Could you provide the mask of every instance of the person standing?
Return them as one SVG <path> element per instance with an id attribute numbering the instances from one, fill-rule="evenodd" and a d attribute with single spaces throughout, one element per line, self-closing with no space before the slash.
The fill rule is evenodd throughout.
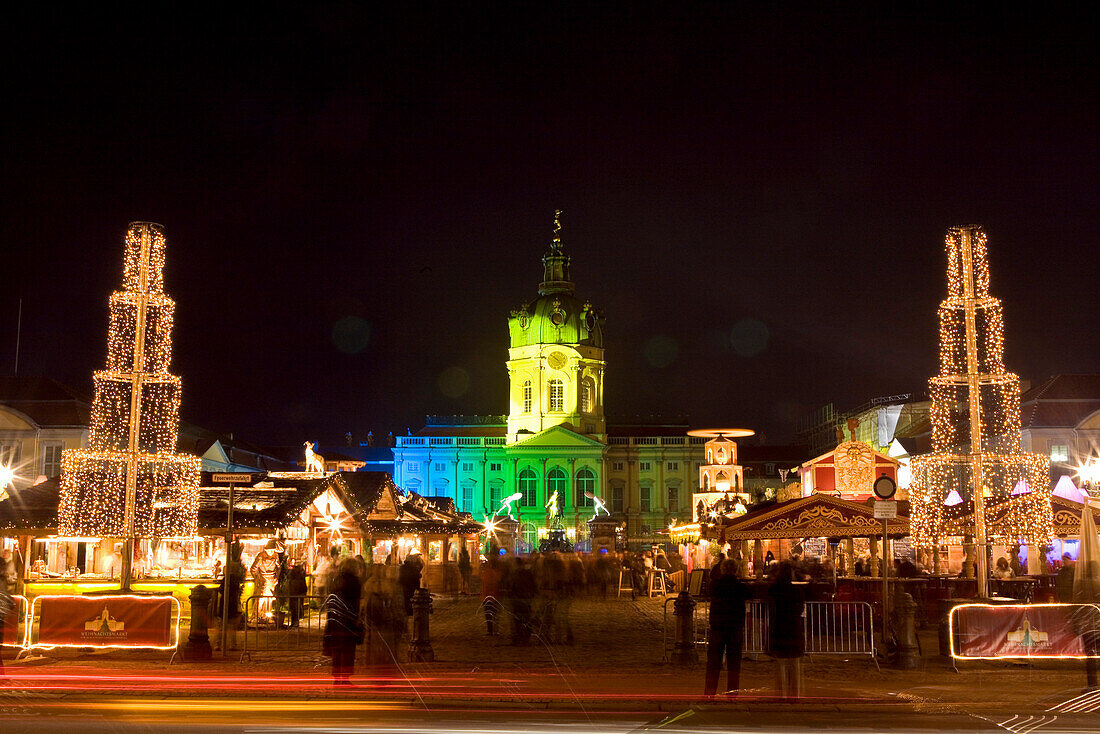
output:
<path id="1" fill-rule="evenodd" d="M 515 561 L 515 568 L 509 579 L 509 594 L 513 609 L 513 628 L 512 643 L 523 645 L 529 643 L 531 632 L 532 603 L 538 592 L 537 582 L 529 564 L 525 563 L 523 558 L 517 557 Z"/>
<path id="2" fill-rule="evenodd" d="M 802 676 L 801 665 L 805 650 L 803 629 L 804 593 L 802 587 L 795 585 L 795 572 L 793 564 L 788 561 L 778 567 L 775 581 L 769 589 L 771 631 L 769 652 L 777 661 L 777 692 L 784 698 L 802 696 Z"/>
<path id="3" fill-rule="evenodd" d="M 481 578 L 481 590 L 487 630 L 487 635 L 492 636 L 497 635 L 498 620 L 501 604 L 499 599 L 502 571 L 497 555 L 493 555 L 482 565 Z"/>
<path id="4" fill-rule="evenodd" d="M 731 693 L 740 688 L 740 675 L 746 608 L 746 602 L 752 597 L 749 588 L 738 576 L 737 563 L 732 560 L 725 560 L 720 574 L 710 586 L 709 626 L 705 683 L 705 696 L 716 696 L 724 654 L 727 665 L 728 685 L 727 692 Z"/>
<path id="5" fill-rule="evenodd" d="M 422 563 L 417 563 L 420 559 L 419 554 L 409 554 L 400 568 L 398 580 L 402 590 L 403 598 L 403 606 L 406 617 L 411 616 L 412 612 L 411 599 L 416 590 L 420 587 Z"/>
<path id="6" fill-rule="evenodd" d="M 354 560 L 349 558 L 342 561 L 332 583 L 332 587 L 326 602 L 326 624 L 323 635 L 323 652 L 332 658 L 334 686 L 350 685 L 350 677 L 353 672 L 356 647 L 363 639 L 364 629 L 359 616 L 361 587 Z"/>
<path id="7" fill-rule="evenodd" d="M 462 544 L 458 557 L 458 567 L 461 583 L 460 593 L 467 596 L 470 592 L 470 585 L 472 569 L 470 555 L 465 543 Z"/>
<path id="8" fill-rule="evenodd" d="M 240 542 L 234 542 L 231 546 L 228 560 L 225 567 L 221 587 L 222 605 L 229 605 L 226 614 L 226 626 L 225 637 L 227 649 L 236 649 L 236 631 L 239 625 L 240 617 L 240 599 L 245 576 L 245 568 L 241 560 L 242 548 Z"/>

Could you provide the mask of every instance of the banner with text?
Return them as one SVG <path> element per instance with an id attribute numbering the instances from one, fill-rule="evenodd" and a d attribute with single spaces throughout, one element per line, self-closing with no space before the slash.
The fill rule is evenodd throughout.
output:
<path id="1" fill-rule="evenodd" d="M 121 647 L 153 647 L 166 648 L 174 646 L 173 631 L 178 620 L 179 603 L 171 597 L 143 597 L 120 595 L 116 596 L 39 596 L 34 601 L 39 617 L 38 635 L 35 644 L 40 646 Z"/>
<path id="2" fill-rule="evenodd" d="M 1000 606 L 977 604 L 956 606 L 951 612 L 952 640 L 952 655 L 957 658 L 1041 658 L 1086 657 L 1085 639 L 1100 632 L 1100 608 L 1086 604 L 1049 604 Z"/>

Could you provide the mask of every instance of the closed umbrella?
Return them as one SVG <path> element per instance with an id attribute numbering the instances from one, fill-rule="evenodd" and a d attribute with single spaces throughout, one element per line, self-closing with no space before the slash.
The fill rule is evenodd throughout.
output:
<path id="1" fill-rule="evenodd" d="M 1074 601 L 1081 603 L 1100 602 L 1100 543 L 1090 501 L 1087 498 L 1082 508 L 1078 561 L 1076 565 L 1074 579 Z"/>
<path id="2" fill-rule="evenodd" d="M 1090 498 L 1086 498 L 1082 508 L 1079 553 L 1074 578 L 1074 602 L 1081 604 L 1095 604 L 1100 602 L 1100 544 L 1091 505 Z M 1096 660 L 1093 656 L 1100 650 L 1098 635 L 1100 631 L 1100 616 L 1094 606 L 1079 607 L 1075 615 L 1077 628 L 1088 656 L 1085 661 L 1087 684 L 1090 688 L 1096 688 L 1098 683 Z"/>

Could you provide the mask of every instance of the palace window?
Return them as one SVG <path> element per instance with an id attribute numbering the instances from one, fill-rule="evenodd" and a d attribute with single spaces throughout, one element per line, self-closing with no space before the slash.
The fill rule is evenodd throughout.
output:
<path id="1" fill-rule="evenodd" d="M 523 383 L 522 390 L 523 412 L 526 413 L 530 413 L 532 409 L 532 384 L 530 380 L 528 380 Z"/>
<path id="2" fill-rule="evenodd" d="M 679 487 L 669 486 L 667 489 L 667 495 L 668 499 L 667 508 L 670 513 L 675 513 L 679 511 Z"/>
<path id="3" fill-rule="evenodd" d="M 406 472 L 411 474 L 420 472 L 420 466 L 419 462 L 405 462 L 404 467 Z"/>
<path id="4" fill-rule="evenodd" d="M 20 452 L 21 445 L 18 441 L 13 443 L 6 443 L 0 444 L 0 464 L 11 467 L 18 463 L 21 457 Z"/>
<path id="5" fill-rule="evenodd" d="M 621 485 L 613 485 L 611 489 L 611 512 L 620 514 L 624 512 L 624 487 Z"/>
<path id="6" fill-rule="evenodd" d="M 499 463 L 490 463 L 490 471 L 498 472 L 502 470 L 502 465 Z"/>
<path id="7" fill-rule="evenodd" d="M 61 474 L 61 468 L 63 444 L 57 443 L 55 444 L 45 444 L 43 447 L 43 465 L 42 474 L 50 479 Z"/>
<path id="8" fill-rule="evenodd" d="M 651 512 L 651 488 L 647 486 L 642 486 L 640 489 L 640 508 L 642 512 Z"/>
<path id="9" fill-rule="evenodd" d="M 624 462 L 613 462 L 613 470 L 616 471 L 623 471 L 624 469 Z"/>
<path id="10" fill-rule="evenodd" d="M 472 480 L 468 480 L 463 483 L 461 489 L 461 504 L 460 509 L 461 511 L 470 512 L 473 510 L 473 501 L 475 484 Z"/>
<path id="11" fill-rule="evenodd" d="M 674 461 L 666 462 L 666 471 L 679 471 L 679 462 Z"/>
<path id="12" fill-rule="evenodd" d="M 593 396 L 594 390 L 594 386 L 591 380 L 585 379 L 581 384 L 581 390 L 580 399 L 582 412 L 587 413 L 592 413 L 594 409 L 594 401 Z"/>
<path id="13" fill-rule="evenodd" d="M 518 480 L 518 491 L 522 494 L 521 501 L 524 507 L 533 507 L 537 505 L 537 479 L 535 473 L 529 468 L 521 471 Z"/>
<path id="14" fill-rule="evenodd" d="M 567 482 L 565 473 L 561 469 L 555 468 L 549 472 L 547 479 L 547 500 L 556 492 L 558 497 L 559 508 L 564 502 Z"/>
<path id="15" fill-rule="evenodd" d="M 495 511 L 499 508 L 503 498 L 503 483 L 499 480 L 493 480 L 490 484 L 490 509 Z"/>
<path id="16" fill-rule="evenodd" d="M 550 412 L 564 412 L 564 385 L 562 380 L 558 379 L 553 379 L 549 381 L 549 404 L 548 408 Z"/>
<path id="17" fill-rule="evenodd" d="M 435 462 L 434 467 L 434 472 L 446 472 L 446 464 L 443 462 Z"/>
<path id="18" fill-rule="evenodd" d="M 461 468 L 463 472 L 470 472 L 474 471 L 474 466 L 473 462 L 462 462 Z"/>
<path id="19" fill-rule="evenodd" d="M 585 493 L 595 495 L 595 474 L 585 466 L 577 472 L 576 483 L 576 500 L 575 505 L 578 507 L 592 507 L 594 503 Z"/>
<path id="20" fill-rule="evenodd" d="M 639 462 L 639 471 L 651 471 L 651 462 Z"/>
<path id="21" fill-rule="evenodd" d="M 1050 449 L 1050 462 L 1068 462 L 1069 458 L 1068 449 L 1068 445 L 1061 445 L 1051 444 Z"/>

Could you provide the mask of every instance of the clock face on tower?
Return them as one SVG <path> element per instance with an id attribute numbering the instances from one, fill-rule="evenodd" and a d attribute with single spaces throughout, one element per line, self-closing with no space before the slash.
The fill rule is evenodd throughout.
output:
<path id="1" fill-rule="evenodd" d="M 554 369 L 560 369 L 564 367 L 567 361 L 566 357 L 563 353 L 555 351 L 549 354 L 547 358 L 547 364 Z"/>

